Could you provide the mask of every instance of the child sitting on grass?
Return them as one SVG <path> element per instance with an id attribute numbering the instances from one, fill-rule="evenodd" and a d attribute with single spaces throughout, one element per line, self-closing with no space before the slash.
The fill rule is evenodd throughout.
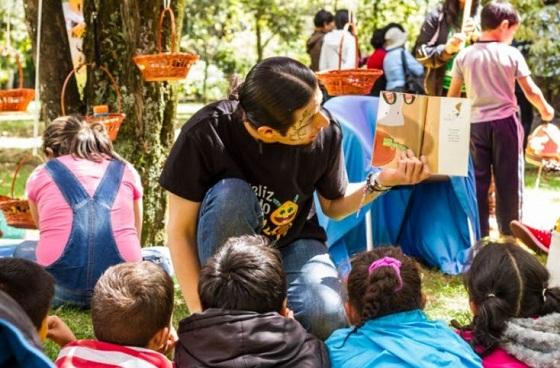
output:
<path id="1" fill-rule="evenodd" d="M 171 323 L 174 295 L 173 281 L 162 268 L 150 262 L 145 261 L 136 263 L 124 263 L 110 267 L 101 277 L 95 287 L 91 301 L 92 324 L 96 340 L 78 340 L 67 345 L 61 350 L 56 362 L 56 366 L 65 368 L 101 366 L 122 367 L 140 367 L 169 368 L 173 365 L 163 354 L 174 344 Z"/>
<path id="2" fill-rule="evenodd" d="M 469 341 L 483 358 L 483 367 L 490 368 L 560 367 L 560 312 L 560 287 L 548 287 L 549 274 L 545 267 L 533 256 L 514 243 L 489 242 L 477 253 L 468 272 L 465 276 L 465 283 L 474 317 L 471 325 L 461 329 L 462 336 Z"/>
<path id="3" fill-rule="evenodd" d="M 38 264 L 24 259 L 12 258 L 1 258 L 0 263 L 0 367 L 48 367 L 53 365 L 42 352 L 42 344 L 47 337 L 61 346 L 75 339 L 73 333 L 61 319 L 55 316 L 47 316 L 54 293 L 54 278 Z"/>
<path id="4" fill-rule="evenodd" d="M 201 270 L 198 288 L 203 312 L 193 314 L 180 322 L 179 331 L 179 341 L 175 354 L 175 362 L 179 368 L 212 367 L 216 368 L 233 367 L 257 367 L 261 368 L 274 367 L 330 367 L 326 350 L 322 342 L 308 333 L 293 317 L 287 306 L 287 285 L 280 253 L 277 249 L 270 247 L 267 238 L 259 236 L 243 236 L 236 238 L 230 238 L 216 253 Z"/>
<path id="5" fill-rule="evenodd" d="M 348 294 L 349 300 L 346 309 L 349 320 L 355 327 L 336 330 L 326 341 L 333 368 L 379 367 L 454 367 L 481 367 L 481 361 L 468 344 L 460 338 L 442 322 L 429 320 L 423 311 L 425 300 L 421 290 L 421 276 L 417 265 L 414 260 L 404 255 L 400 249 L 395 247 L 382 247 L 357 255 L 352 261 L 352 268 L 348 280 Z"/>

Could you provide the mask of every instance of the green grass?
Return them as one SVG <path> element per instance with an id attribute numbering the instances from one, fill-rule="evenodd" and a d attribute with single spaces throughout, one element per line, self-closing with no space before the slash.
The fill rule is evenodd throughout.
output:
<path id="1" fill-rule="evenodd" d="M 543 190 L 556 191 L 560 190 L 560 175 L 557 173 L 549 173 L 543 172 L 540 181 L 539 190 Z M 538 168 L 534 166 L 526 164 L 525 173 L 525 188 L 534 188 L 538 172 Z"/>

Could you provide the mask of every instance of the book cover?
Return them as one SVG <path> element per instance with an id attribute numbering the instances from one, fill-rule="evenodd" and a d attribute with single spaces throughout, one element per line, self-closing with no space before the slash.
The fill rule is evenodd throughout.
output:
<path id="1" fill-rule="evenodd" d="M 399 152 L 411 149 L 416 156 L 424 155 L 433 174 L 456 176 L 467 176 L 470 133 L 470 113 L 471 109 L 470 100 L 463 98 L 453 98 L 417 95 L 383 91 L 380 95 L 375 135 L 372 153 L 372 165 L 379 167 L 396 167 Z"/>

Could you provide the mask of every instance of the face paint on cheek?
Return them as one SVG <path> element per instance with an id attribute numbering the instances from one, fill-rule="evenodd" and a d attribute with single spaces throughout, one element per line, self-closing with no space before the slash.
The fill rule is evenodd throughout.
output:
<path id="1" fill-rule="evenodd" d="M 299 141 L 305 138 L 306 134 L 306 130 L 305 128 L 307 127 L 308 121 L 311 116 L 311 115 L 308 111 L 304 111 L 304 112 L 300 120 L 297 121 L 290 129 L 288 133 L 288 138 L 293 141 Z"/>

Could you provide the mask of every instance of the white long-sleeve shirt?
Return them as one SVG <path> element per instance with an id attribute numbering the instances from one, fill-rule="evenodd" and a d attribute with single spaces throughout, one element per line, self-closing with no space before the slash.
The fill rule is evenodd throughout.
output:
<path id="1" fill-rule="evenodd" d="M 339 50 L 341 39 L 344 35 L 344 39 L 342 51 L 342 60 L 341 69 L 353 69 L 357 67 L 355 38 L 350 32 L 342 30 L 333 30 L 324 36 L 319 62 L 319 71 L 338 69 L 339 55 Z"/>

